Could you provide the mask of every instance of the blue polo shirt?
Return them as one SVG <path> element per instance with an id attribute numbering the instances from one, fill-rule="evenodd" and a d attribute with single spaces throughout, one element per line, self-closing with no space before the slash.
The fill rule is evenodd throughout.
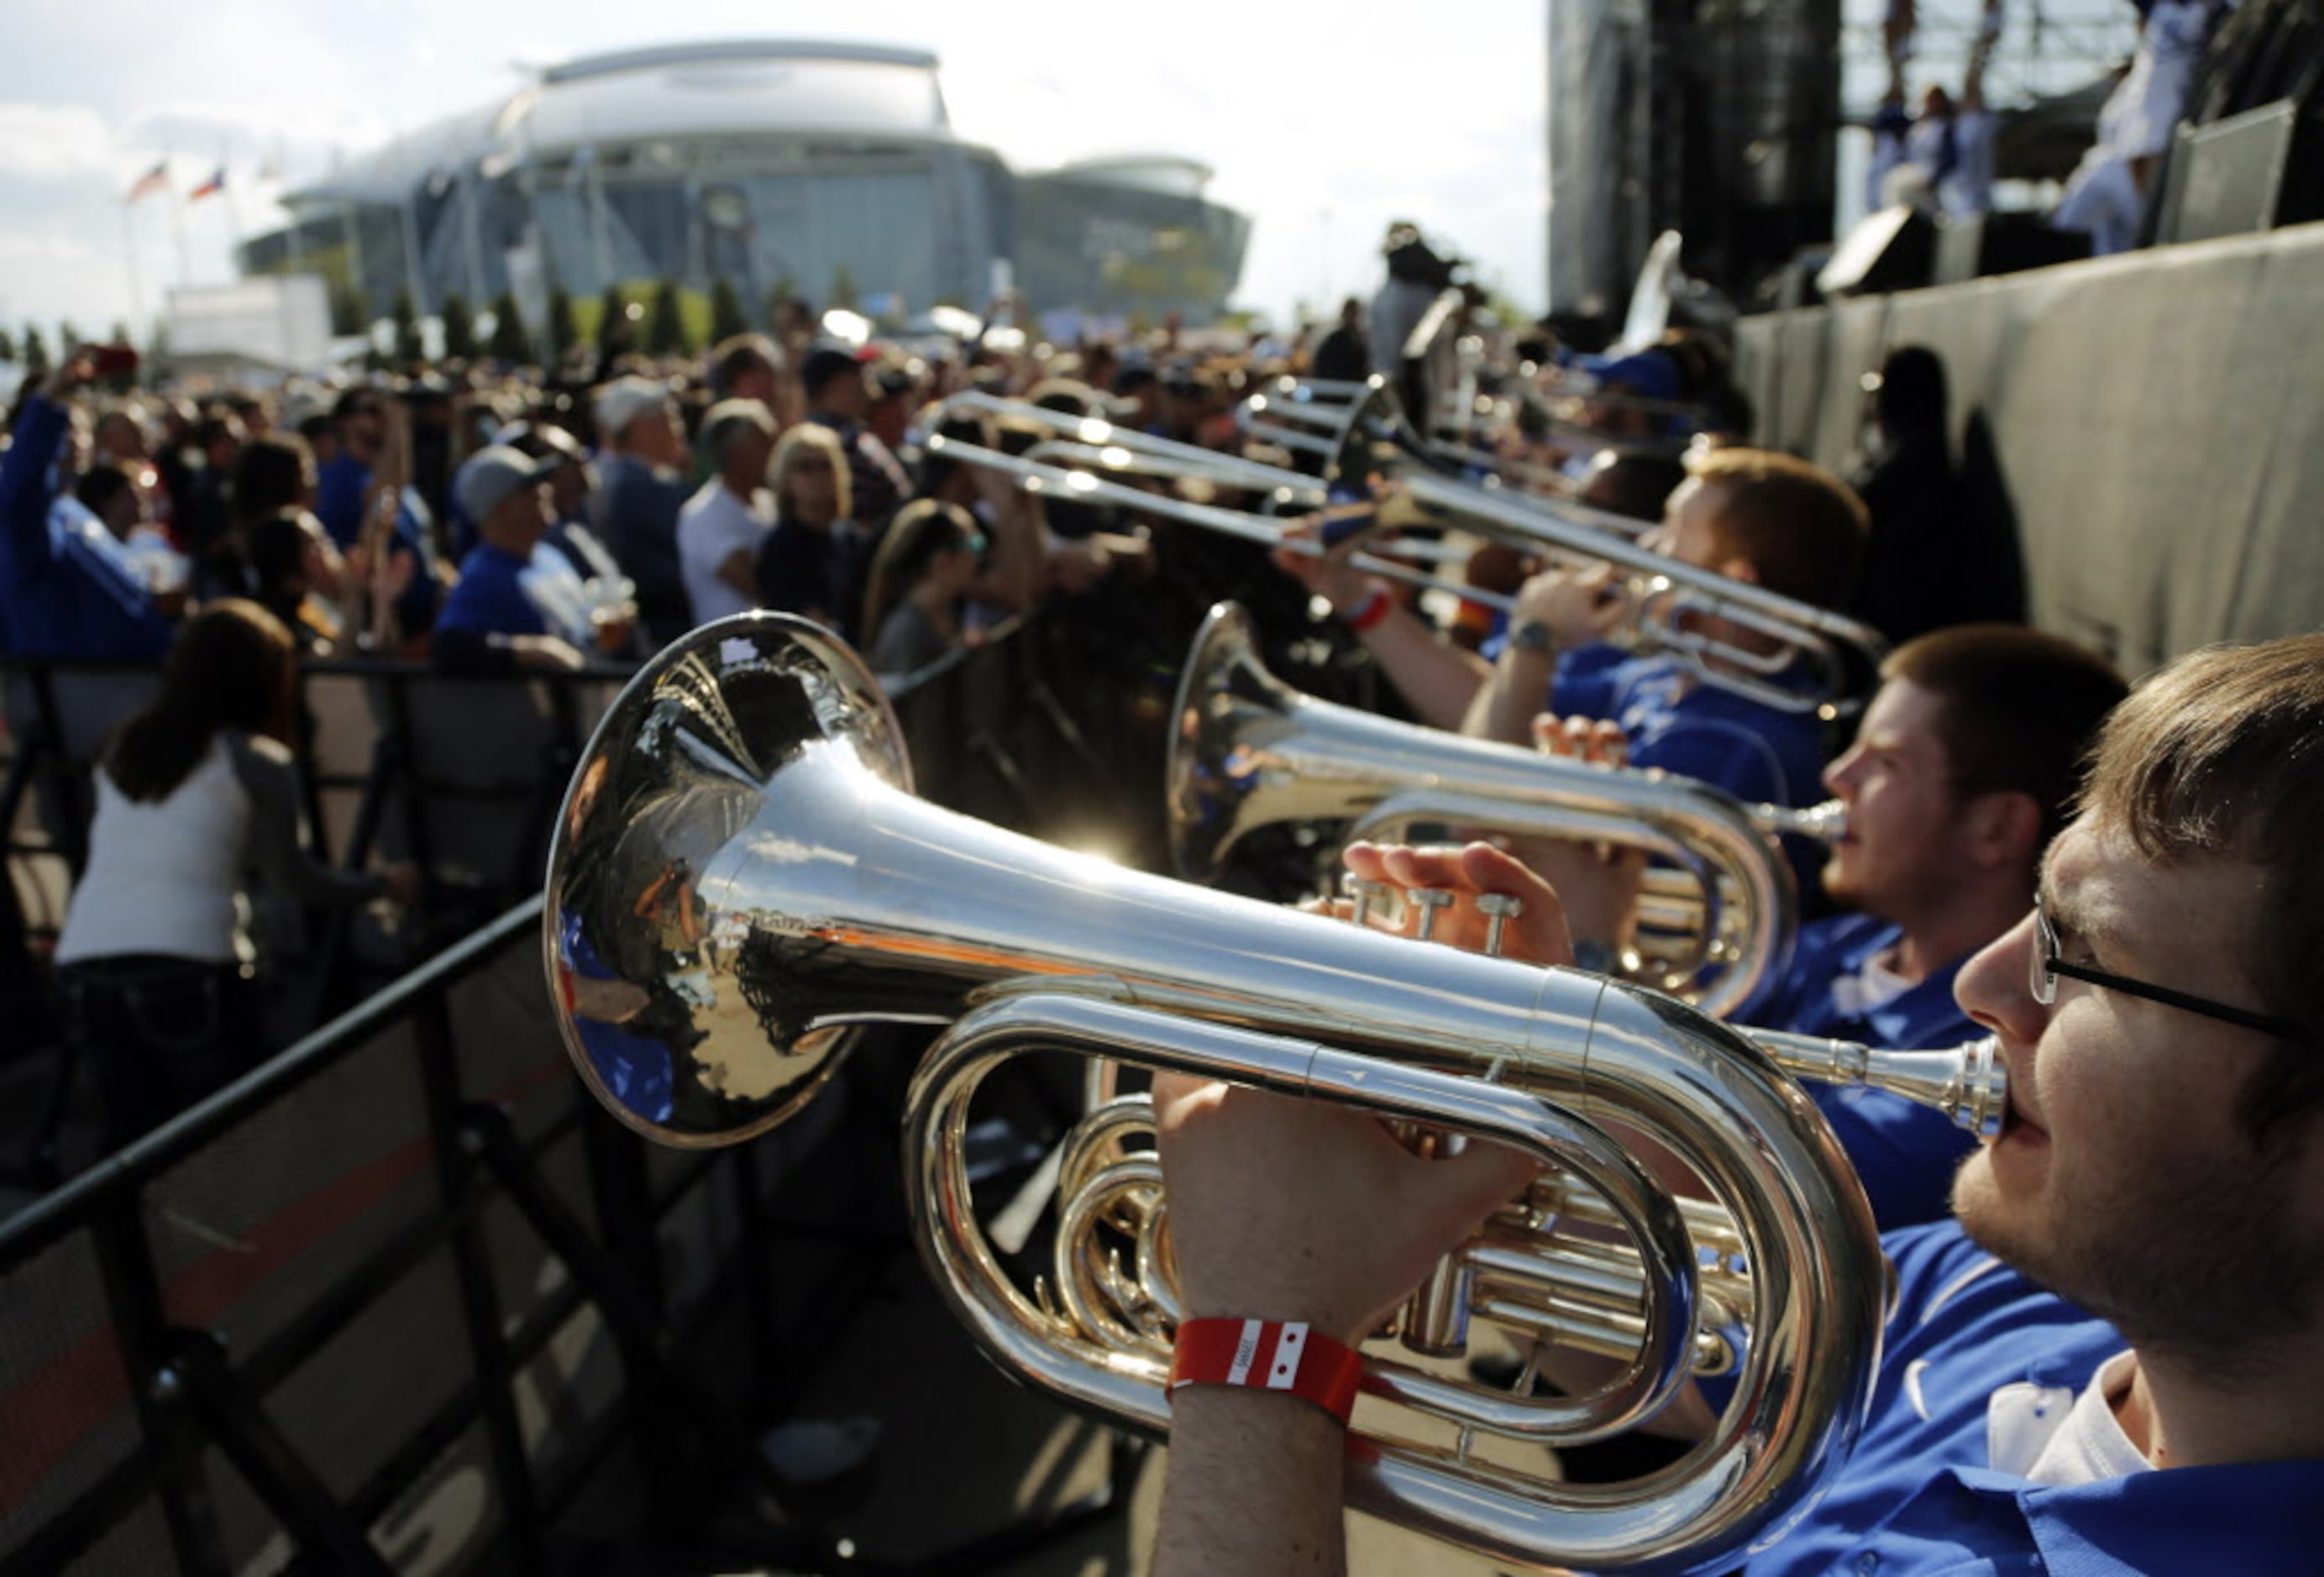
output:
<path id="1" fill-rule="evenodd" d="M 1964 959 L 1953 963 L 1869 1011 L 1845 1011 L 1833 1001 L 1833 982 L 1859 972 L 1869 958 L 1897 943 L 1902 928 L 1869 916 L 1849 915 L 1811 923 L 1801 929 L 1788 969 L 1746 1016 L 1756 1025 L 1897 1049 L 1942 1049 L 1976 1038 L 1979 1031 L 1953 997 L 1954 980 Z M 1857 1168 L 1882 1230 L 1942 1219 L 1950 1213 L 1950 1188 L 1955 1171 L 1977 1141 L 1941 1113 L 1890 1093 L 1809 1083 L 1807 1088 L 1831 1123 Z"/>
<path id="2" fill-rule="evenodd" d="M 1617 722 L 1628 739 L 1631 766 L 1658 768 L 1708 783 L 1746 800 L 1803 807 L 1823 798 L 1824 727 L 1811 711 L 1788 712 L 1697 678 L 1678 658 L 1666 654 L 1634 656 L 1609 645 L 1595 644 L 1560 654 L 1547 706 L 1555 714 Z"/>
<path id="3" fill-rule="evenodd" d="M 2126 1342 L 2107 1324 L 2038 1289 L 1969 1241 L 1955 1223 L 1942 1222 L 1889 1234 L 1883 1240 L 1897 1271 L 1898 1302 L 1887 1328 L 1884 1361 L 1865 1432 L 1831 1490 L 1792 1533 L 1742 1568 L 1748 1576 L 1934 1577 L 1938 1573 L 2050 1573 L 2053 1577 L 2133 1577 L 2172 1572 L 2258 1577 L 2316 1570 L 2324 1541 L 2324 1460 L 2155 1471 L 2068 1488 L 2044 1485 L 1989 1467 L 1987 1416 L 1994 1390 L 2021 1380 L 2079 1392 Z"/>

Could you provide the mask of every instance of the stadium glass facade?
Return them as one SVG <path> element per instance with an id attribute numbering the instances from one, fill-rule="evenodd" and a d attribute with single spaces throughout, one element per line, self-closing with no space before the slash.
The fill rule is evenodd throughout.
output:
<path id="1" fill-rule="evenodd" d="M 1087 164 L 1020 178 L 993 152 L 952 135 L 932 54 L 867 46 L 755 41 L 628 51 L 553 67 L 513 99 L 417 131 L 287 199 L 295 222 L 243 245 L 244 271 L 321 272 L 366 317 L 377 318 L 407 289 L 424 314 L 456 292 L 478 307 L 507 290 L 535 322 L 551 289 L 591 296 L 611 284 L 669 278 L 699 290 L 726 280 L 752 310 L 779 290 L 824 304 L 848 296 L 862 310 L 907 316 L 945 300 L 981 309 L 1000 280 L 1013 280 L 1040 309 L 1150 316 L 1175 309 L 1199 322 L 1222 310 L 1241 268 L 1248 221 L 1202 197 L 1203 167 L 1170 158 Z"/>

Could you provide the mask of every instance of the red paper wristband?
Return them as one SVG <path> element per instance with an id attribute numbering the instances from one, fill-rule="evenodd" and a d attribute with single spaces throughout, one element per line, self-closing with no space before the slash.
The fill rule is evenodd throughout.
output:
<path id="1" fill-rule="evenodd" d="M 1217 1384 L 1286 1392 L 1314 1403 L 1344 1425 L 1351 1414 L 1361 1375 L 1361 1359 L 1355 1350 L 1310 1329 L 1305 1323 L 1231 1318 L 1198 1318 L 1180 1323 L 1167 1389 L 1170 1394 L 1189 1384 Z"/>
<path id="2" fill-rule="evenodd" d="M 1392 598 L 1376 584 L 1368 589 L 1363 599 L 1343 617 L 1351 630 L 1360 633 L 1372 629 L 1386 619 L 1392 608 Z"/>

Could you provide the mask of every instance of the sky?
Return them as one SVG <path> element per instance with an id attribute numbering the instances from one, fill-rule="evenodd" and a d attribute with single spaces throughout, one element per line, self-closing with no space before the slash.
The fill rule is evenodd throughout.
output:
<path id="1" fill-rule="evenodd" d="M 992 147 L 1020 171 L 1108 153 L 1164 152 L 1201 159 L 1216 171 L 1208 195 L 1252 216 L 1252 238 L 1236 301 L 1286 323 L 1303 304 L 1328 311 L 1346 293 L 1370 294 L 1380 276 L 1376 245 L 1390 219 L 1410 217 L 1486 284 L 1531 311 L 1545 303 L 1545 0 L 1462 0 L 1436 13 L 1410 0 L 1185 0 L 1123 8 L 1049 0 L 867 0 L 831 27 L 833 10 L 774 0 L 701 0 L 671 8 L 580 0 L 241 0 L 198 7 L 172 0 L 0 0 L 0 327 L 35 323 L 51 338 L 63 318 L 93 335 L 133 316 L 142 330 L 169 287 L 227 282 L 231 241 L 279 220 L 274 195 L 404 131 L 512 94 L 529 68 L 607 50 L 718 37 L 842 38 L 934 51 L 956 135 Z M 198 201 L 124 196 L 160 161 L 181 194 L 224 167 L 226 190 Z"/>

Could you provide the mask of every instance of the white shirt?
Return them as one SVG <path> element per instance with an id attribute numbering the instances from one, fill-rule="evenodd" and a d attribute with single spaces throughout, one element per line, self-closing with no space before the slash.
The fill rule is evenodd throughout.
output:
<path id="1" fill-rule="evenodd" d="M 2149 1471 L 2152 1466 L 2129 1440 L 2114 1412 L 2113 1402 L 2131 1383 L 2134 1355 L 2126 1350 L 2101 1366 L 2078 1397 L 2069 1388 L 2043 1387 L 2029 1381 L 2006 1385 L 1994 1393 L 1988 1408 L 1988 1453 L 1993 1468 L 2055 1487 L 2088 1484 Z"/>
<path id="2" fill-rule="evenodd" d="M 95 773 L 97 805 L 87 871 L 77 885 L 55 956 L 60 964 L 102 956 L 155 954 L 213 963 L 232 963 L 246 953 L 238 887 L 252 811 L 250 797 L 235 773 L 222 741 L 215 737 L 200 761 L 178 787 L 161 800 L 133 801 L 121 792 L 106 770 Z"/>
<path id="3" fill-rule="evenodd" d="M 705 484 L 680 509 L 677 531 L 681 576 L 696 625 L 753 608 L 754 599 L 719 578 L 718 568 L 738 549 L 753 556 L 776 521 L 772 494 L 757 489 L 747 504 L 715 476 Z"/>

